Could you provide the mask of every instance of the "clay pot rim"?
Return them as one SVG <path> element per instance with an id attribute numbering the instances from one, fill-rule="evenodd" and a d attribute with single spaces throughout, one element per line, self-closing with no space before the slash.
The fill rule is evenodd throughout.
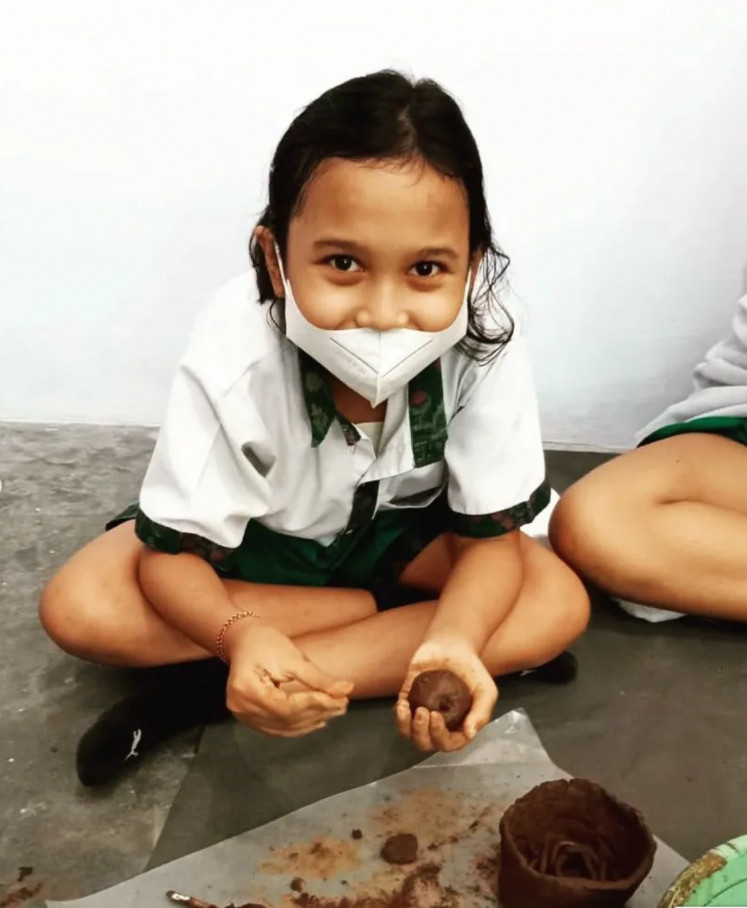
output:
<path id="1" fill-rule="evenodd" d="M 601 791 L 604 795 L 625 813 L 633 816 L 643 834 L 648 846 L 647 853 L 627 877 L 616 880 L 593 880 L 582 877 L 562 877 L 540 872 L 532 867 L 521 852 L 513 839 L 509 837 L 508 844 L 519 856 L 523 870 L 536 879 L 555 883 L 560 887 L 571 889 L 596 892 L 623 891 L 631 887 L 637 888 L 647 876 L 653 865 L 657 843 L 641 812 L 636 808 L 622 801 L 599 784 L 589 779 L 578 777 L 567 779 L 556 779 L 540 783 L 508 807 L 500 821 L 501 847 L 503 847 L 504 827 L 510 827 L 510 815 L 521 802 L 538 789 L 564 782 L 569 785 L 574 782 L 578 782 Z"/>

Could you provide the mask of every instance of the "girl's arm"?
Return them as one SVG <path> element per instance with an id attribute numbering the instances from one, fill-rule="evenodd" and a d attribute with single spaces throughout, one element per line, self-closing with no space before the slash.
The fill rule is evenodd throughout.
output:
<path id="1" fill-rule="evenodd" d="M 455 750 L 465 745 L 489 719 L 498 695 L 496 685 L 483 663 L 481 655 L 489 639 L 504 620 L 517 600 L 523 581 L 523 571 L 519 533 L 518 529 L 500 537 L 485 539 L 456 538 L 455 564 L 440 597 L 434 616 L 411 662 L 400 693 L 396 710 L 397 723 L 402 733 L 426 749 Z M 452 670 L 467 686 L 472 696 L 472 705 L 460 731 L 448 732 L 439 714 L 419 709 L 413 718 L 408 701 L 409 692 L 418 673 L 433 670 Z M 431 743 L 426 747 L 422 742 L 428 738 Z"/>
<path id="2" fill-rule="evenodd" d="M 291 641 L 259 616 L 245 618 L 229 626 L 224 638 L 224 647 L 230 666 L 227 688 L 227 707 L 238 719 L 270 735 L 293 737 L 324 727 L 329 720 L 345 713 L 352 684 L 332 678 L 303 656 Z M 169 554 L 145 548 L 141 557 L 139 576 L 142 590 L 154 608 L 166 621 L 210 653 L 216 653 L 218 636 L 228 620 L 239 612 L 211 565 L 191 553 Z"/>
<path id="3" fill-rule="evenodd" d="M 524 579 L 519 528 L 530 523 L 547 504 L 551 494 L 547 486 L 538 411 L 527 350 L 518 329 L 499 355 L 487 362 L 473 362 L 464 367 L 459 399 L 449 424 L 444 453 L 448 475 L 447 498 L 456 549 L 450 576 L 443 589 L 432 622 L 413 657 L 400 692 L 396 718 L 401 731 L 425 749 L 453 750 L 463 746 L 488 722 L 499 691 L 481 658 L 489 639 L 511 611 L 518 598 Z M 459 676 L 471 692 L 473 703 L 460 731 L 448 732 L 439 713 L 418 709 L 412 717 L 407 699 L 417 674 L 430 670 L 450 670 Z"/>
<path id="4" fill-rule="evenodd" d="M 520 550 L 519 531 L 515 530 L 501 537 L 485 539 L 472 539 L 455 536 L 456 554 L 455 565 L 439 599 L 439 604 L 423 642 L 441 641 L 465 643 L 477 654 L 481 653 L 490 638 L 506 617 L 517 600 L 523 581 L 523 570 Z M 500 582 L 496 582 L 491 578 L 500 578 Z"/>
<path id="5" fill-rule="evenodd" d="M 198 318 L 171 388 L 167 411 L 141 491 L 134 530 L 145 547 L 139 569 L 141 588 L 163 620 L 204 649 L 205 655 L 217 653 L 220 632 L 225 626 L 224 647 L 230 666 L 227 688 L 227 705 L 238 718 L 265 732 L 282 735 L 306 733 L 344 710 L 352 684 L 331 679 L 302 655 L 290 639 L 264 618 L 247 617 L 226 625 L 242 609 L 235 604 L 213 567 L 229 569 L 249 522 L 269 512 L 272 488 L 267 477 L 278 455 L 256 403 L 263 391 L 255 368 L 265 354 L 266 313 L 259 307 L 246 307 L 252 281 L 241 279 L 228 283 Z M 260 599 L 255 610 L 262 614 L 265 602 Z"/>
<path id="6" fill-rule="evenodd" d="M 218 635 L 225 622 L 238 611 L 213 567 L 197 555 L 185 552 L 175 555 L 144 548 L 141 557 L 139 572 L 140 585 L 147 599 L 164 620 L 211 654 L 215 654 Z M 229 631 L 226 635 L 225 645 L 228 652 L 233 634 Z M 247 621 L 261 620 L 246 618 Z"/>

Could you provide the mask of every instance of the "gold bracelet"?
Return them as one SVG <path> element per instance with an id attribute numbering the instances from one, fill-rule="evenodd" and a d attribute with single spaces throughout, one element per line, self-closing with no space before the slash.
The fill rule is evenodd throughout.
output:
<path id="1" fill-rule="evenodd" d="M 245 618 L 259 618 L 262 616 L 252 611 L 243 611 L 235 614 L 225 621 L 218 634 L 216 640 L 216 652 L 218 657 L 228 665 L 229 662 L 225 652 L 225 637 L 228 630 L 237 622 Z"/>

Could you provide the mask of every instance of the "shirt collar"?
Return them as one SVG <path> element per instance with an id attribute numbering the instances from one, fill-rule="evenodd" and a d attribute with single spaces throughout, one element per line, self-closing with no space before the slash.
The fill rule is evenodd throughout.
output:
<path id="1" fill-rule="evenodd" d="M 337 412 L 327 374 L 321 365 L 304 351 L 298 349 L 302 389 L 311 429 L 312 447 L 318 447 L 325 439 L 334 420 L 338 420 L 348 445 L 355 444 L 360 438 L 360 434 L 353 424 L 343 416 Z"/>
<path id="2" fill-rule="evenodd" d="M 412 379 L 409 384 L 409 409 L 411 437 L 415 468 L 421 467 L 443 460 L 447 435 L 441 364 L 437 359 Z"/>
<path id="3" fill-rule="evenodd" d="M 421 467 L 443 459 L 446 440 L 446 424 L 440 359 L 436 360 L 411 380 L 408 389 L 410 428 L 415 467 Z M 331 388 L 325 371 L 319 363 L 299 348 L 299 359 L 302 389 L 311 429 L 312 447 L 318 447 L 325 439 L 333 422 L 337 420 L 342 429 L 347 445 L 354 445 L 360 438 L 360 433 L 350 421 L 336 410 Z"/>

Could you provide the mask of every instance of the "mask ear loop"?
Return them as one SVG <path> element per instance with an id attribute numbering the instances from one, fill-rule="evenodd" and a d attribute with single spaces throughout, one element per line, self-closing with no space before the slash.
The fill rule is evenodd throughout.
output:
<path id="1" fill-rule="evenodd" d="M 284 289 L 287 295 L 287 289 L 286 289 L 289 284 L 286 277 L 283 264 L 282 259 L 279 248 L 276 241 L 273 239 L 273 246 L 275 251 L 277 262 L 281 277 Z"/>
<path id="2" fill-rule="evenodd" d="M 278 320 L 274 311 L 271 315 L 272 320 L 278 330 L 285 336 L 287 335 L 285 316 L 285 304 L 290 291 L 290 285 L 286 277 L 280 252 L 277 242 L 273 239 L 273 245 L 284 291 L 285 296 L 281 298 L 275 299 L 272 305 L 273 309 L 278 304 L 282 304 L 281 312 L 282 318 Z"/>
<path id="3" fill-rule="evenodd" d="M 471 283 L 472 275 L 472 266 L 468 270 L 465 285 L 465 290 L 462 302 L 462 305 L 456 317 L 458 320 L 461 316 L 465 309 L 467 316 L 467 321 L 469 321 L 469 314 L 472 301 L 472 287 Z"/>

